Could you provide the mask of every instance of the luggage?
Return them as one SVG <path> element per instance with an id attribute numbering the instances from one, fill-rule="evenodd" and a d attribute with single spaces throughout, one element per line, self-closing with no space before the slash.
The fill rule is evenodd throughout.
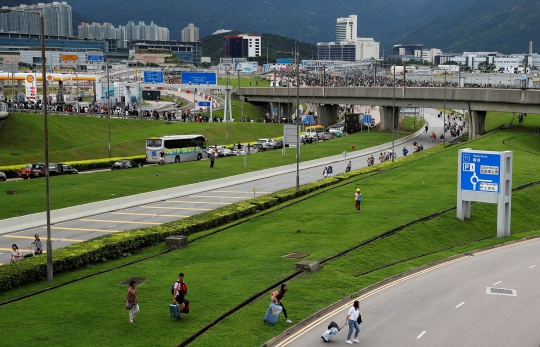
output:
<path id="1" fill-rule="evenodd" d="M 321 337 L 325 343 L 326 342 L 327 342 L 335 336 L 339 331 L 338 329 L 333 327 L 333 328 L 330 329 L 324 332 Z"/>
<path id="2" fill-rule="evenodd" d="M 327 342 L 335 336 L 342 328 L 338 328 L 340 327 L 333 321 L 329 324 L 328 329 L 328 330 L 323 333 L 321 337 L 325 343 L 326 342 Z"/>
<path id="3" fill-rule="evenodd" d="M 34 254 L 32 253 L 28 254 L 27 254 L 23 256 L 24 259 L 29 258 L 34 256 Z"/>
<path id="4" fill-rule="evenodd" d="M 269 324 L 275 325 L 277 322 L 282 311 L 282 307 L 279 305 L 274 304 L 276 303 L 270 303 L 270 305 L 264 317 L 264 322 L 271 323 Z"/>
<path id="5" fill-rule="evenodd" d="M 185 305 L 182 311 L 182 313 L 187 314 L 189 313 L 190 309 L 190 305 L 188 300 L 186 300 L 185 299 L 184 304 Z"/>
<path id="6" fill-rule="evenodd" d="M 177 304 L 170 304 L 169 306 L 170 310 L 171 318 L 175 318 L 179 319 L 180 318 L 180 314 L 179 307 Z"/>

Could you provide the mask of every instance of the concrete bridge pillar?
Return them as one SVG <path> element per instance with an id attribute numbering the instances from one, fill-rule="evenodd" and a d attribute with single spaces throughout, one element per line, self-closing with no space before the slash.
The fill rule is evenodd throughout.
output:
<path id="1" fill-rule="evenodd" d="M 400 108 L 395 106 L 393 116 L 392 113 L 392 106 L 385 106 L 383 107 L 379 107 L 381 120 L 381 132 L 392 132 L 392 126 L 394 126 L 394 130 L 398 130 Z"/>
<path id="2" fill-rule="evenodd" d="M 473 139 L 480 135 L 486 134 L 485 133 L 485 121 L 487 113 L 487 111 L 472 111 L 471 110 L 469 139 Z"/>
<path id="3" fill-rule="evenodd" d="M 320 104 L 316 104 L 317 120 L 317 125 L 322 125 L 326 127 L 334 124 L 338 122 L 338 118 L 339 104 L 326 104 L 322 105 Z"/>
<path id="4" fill-rule="evenodd" d="M 7 98 L 5 98 L 4 89 L 4 81 L 2 80 L 0 80 L 0 100 L 3 100 Z"/>

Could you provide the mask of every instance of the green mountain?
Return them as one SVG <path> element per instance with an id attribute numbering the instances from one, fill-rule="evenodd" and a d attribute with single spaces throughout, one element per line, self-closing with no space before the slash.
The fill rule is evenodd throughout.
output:
<path id="1" fill-rule="evenodd" d="M 102 23 L 109 22 L 116 26 L 125 24 L 129 21 L 145 21 L 146 25 L 152 21 L 157 25 L 169 28 L 171 39 L 180 39 L 182 29 L 192 22 L 200 29 L 200 36 L 205 37 L 220 29 L 236 30 L 245 33 L 271 33 L 310 43 L 335 41 L 336 18 L 354 14 L 358 15 L 358 37 L 372 37 L 381 44 L 381 49 L 390 50 L 394 44 L 422 43 L 426 48 L 439 48 L 445 51 L 474 51 L 485 50 L 506 53 L 522 52 L 527 50 L 529 41 L 534 40 L 534 31 L 540 27 L 539 0 L 454 0 L 448 1 L 428 0 L 335 0 L 331 2 L 320 0 L 260 0 L 255 2 L 243 0 L 206 0 L 203 4 L 194 1 L 176 0 L 162 0 L 152 6 L 145 0 L 69 0 L 74 12 L 81 13 L 89 20 Z"/>

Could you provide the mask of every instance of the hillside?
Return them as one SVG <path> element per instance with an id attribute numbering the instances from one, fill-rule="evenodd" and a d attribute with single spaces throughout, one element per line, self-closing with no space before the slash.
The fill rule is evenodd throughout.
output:
<path id="1" fill-rule="evenodd" d="M 149 6 L 144 0 L 70 0 L 74 12 L 82 14 L 90 21 L 111 23 L 116 26 L 125 24 L 129 21 L 144 21 L 148 24 L 152 21 L 158 25 L 169 28 L 172 39 L 180 39 L 182 29 L 192 22 L 200 29 L 200 37 L 207 37 L 220 28 L 250 33 L 269 33 L 293 38 L 299 41 L 311 43 L 330 41 L 335 41 L 335 26 L 337 18 L 358 14 L 358 37 L 372 37 L 381 44 L 381 49 L 389 52 L 394 44 L 422 43 L 426 48 L 437 47 L 446 52 L 476 51 L 483 50 L 511 53 L 527 51 L 528 42 L 535 39 L 534 31 L 540 27 L 540 9 L 538 0 L 454 0 L 450 1 L 428 0 L 366 0 L 353 2 L 346 0 L 336 0 L 330 3 L 320 0 L 297 0 L 293 3 L 283 0 L 262 0 L 254 4 L 244 0 L 231 0 L 227 1 L 207 0 L 203 6 L 196 2 L 165 0 L 160 1 L 158 6 Z"/>
<path id="2" fill-rule="evenodd" d="M 300 53 L 300 59 L 312 59 L 313 56 L 316 60 L 317 54 L 316 46 L 308 43 L 300 42 L 291 38 L 281 36 L 273 34 L 263 33 L 261 39 L 262 57 L 258 59 L 260 64 L 266 63 L 267 49 L 268 48 L 268 62 L 274 62 L 276 58 L 287 58 L 292 56 L 289 54 L 275 53 L 279 51 L 293 52 L 295 48 L 295 44 Z M 207 36 L 201 39 L 201 43 L 203 52 L 203 56 L 210 56 L 213 63 L 219 62 L 219 58 L 224 57 L 224 45 L 223 38 L 227 35 L 242 34 L 238 30 L 230 33 Z"/>

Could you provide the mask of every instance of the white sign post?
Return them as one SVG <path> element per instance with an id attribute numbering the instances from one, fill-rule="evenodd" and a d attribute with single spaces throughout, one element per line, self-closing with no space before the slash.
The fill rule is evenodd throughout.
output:
<path id="1" fill-rule="evenodd" d="M 498 152 L 488 151 L 479 151 L 468 149 L 461 149 L 458 155 L 457 217 L 463 221 L 465 219 L 470 219 L 471 207 L 471 202 L 475 202 L 494 203 L 498 205 L 497 212 L 497 238 L 510 236 L 511 205 L 512 183 L 512 173 L 513 151 Z"/>

